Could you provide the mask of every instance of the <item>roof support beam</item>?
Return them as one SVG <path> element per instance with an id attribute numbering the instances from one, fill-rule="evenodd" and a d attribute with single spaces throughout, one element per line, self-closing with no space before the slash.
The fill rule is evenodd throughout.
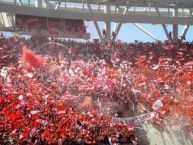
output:
<path id="1" fill-rule="evenodd" d="M 165 33 L 166 36 L 168 40 L 172 41 L 172 39 L 168 32 L 168 31 L 165 24 L 161 24 Z M 160 16 L 161 18 L 161 14 L 158 8 L 156 6 L 155 9 L 159 17 Z"/>
<path id="2" fill-rule="evenodd" d="M 122 26 L 123 22 L 119 22 L 121 23 L 116 23 L 115 27 L 113 31 L 115 34 L 114 38 L 113 39 L 112 37 L 113 41 L 115 41 L 117 37 Z M 127 3 L 126 9 L 125 7 L 123 14 L 125 17 L 128 10 L 129 7 Z M 124 20 L 123 19 L 123 21 L 124 21 Z"/>
<path id="3" fill-rule="evenodd" d="M 167 29 L 165 24 L 161 24 L 165 33 L 168 40 L 171 41 L 172 41 L 172 39 Z"/>
<path id="4" fill-rule="evenodd" d="M 10 27 L 11 25 L 13 30 L 15 29 L 15 24 L 14 15 L 12 14 L 10 14 L 9 17 L 11 23 Z"/>
<path id="5" fill-rule="evenodd" d="M 5 25 L 4 18 L 3 19 L 3 15 L 4 14 L 0 13 L 0 20 L 2 21 L 0 21 L 2 25 L 6 26 Z"/>
<path id="6" fill-rule="evenodd" d="M 55 9 L 58 10 L 60 8 L 61 0 L 58 0 L 55 6 Z"/>
<path id="7" fill-rule="evenodd" d="M 133 23 L 133 25 L 134 25 L 146 34 L 151 38 L 154 40 L 159 41 L 159 39 L 157 38 L 151 33 L 147 30 L 137 23 Z"/>
<path id="8" fill-rule="evenodd" d="M 181 34 L 181 41 L 183 41 L 183 38 L 184 40 L 187 33 L 190 26 L 189 25 L 185 25 Z"/>
<path id="9" fill-rule="evenodd" d="M 191 25 L 185 25 L 181 34 L 181 36 L 184 35 L 186 35 L 187 32 L 190 26 Z"/>
<path id="10" fill-rule="evenodd" d="M 11 19 L 9 15 L 7 14 L 9 13 L 5 13 L 5 18 L 6 16 L 8 24 L 11 28 L 12 24 Z"/>
<path id="11" fill-rule="evenodd" d="M 113 39 L 112 37 L 113 41 L 115 41 L 119 33 L 122 26 L 122 23 L 117 23 L 115 26 L 114 31 L 112 31 L 116 34 L 115 35 Z"/>
<path id="12" fill-rule="evenodd" d="M 93 21 L 95 27 L 98 35 L 101 41 L 102 40 L 103 42 L 104 39 L 102 35 L 99 27 L 97 22 L 95 21 Z M 87 0 L 87 5 L 90 12 L 93 13 L 92 9 L 89 2 Z"/>
<path id="13" fill-rule="evenodd" d="M 50 1 L 51 0 L 44 0 L 45 4 L 46 4 L 47 8 L 51 8 Z M 40 0 L 36 0 L 38 1 Z"/>
<path id="14" fill-rule="evenodd" d="M 35 6 L 39 8 L 42 8 L 42 4 L 43 0 L 35 0 Z M 47 5 L 46 1 L 45 2 Z"/>
<path id="15" fill-rule="evenodd" d="M 22 6 L 23 4 L 21 0 L 19 0 L 19 5 Z"/>
<path id="16" fill-rule="evenodd" d="M 99 27 L 97 22 L 95 21 L 93 21 L 94 24 L 97 31 L 97 33 L 100 39 L 103 40 L 104 40 L 103 36 L 102 35 Z"/>

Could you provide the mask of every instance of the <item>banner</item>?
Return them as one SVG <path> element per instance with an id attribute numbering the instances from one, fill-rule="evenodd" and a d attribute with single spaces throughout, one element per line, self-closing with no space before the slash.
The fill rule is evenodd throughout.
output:
<path id="1" fill-rule="evenodd" d="M 135 126 L 142 125 L 140 124 L 144 122 L 145 121 L 150 120 L 156 115 L 152 112 L 150 113 L 148 113 L 134 117 L 125 118 L 121 118 L 113 117 L 111 123 L 111 125 L 118 124 L 116 123 L 130 124 L 137 125 Z"/>

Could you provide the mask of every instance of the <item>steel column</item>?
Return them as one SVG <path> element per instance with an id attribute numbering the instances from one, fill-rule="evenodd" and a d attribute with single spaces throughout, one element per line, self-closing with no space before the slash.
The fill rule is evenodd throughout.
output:
<path id="1" fill-rule="evenodd" d="M 39 8 L 42 8 L 42 0 L 35 0 L 35 6 Z"/>
<path id="2" fill-rule="evenodd" d="M 173 41 L 174 43 L 178 42 L 178 24 L 174 24 L 173 27 Z M 174 17 L 177 17 L 178 15 L 178 8 L 174 8 Z"/>
<path id="3" fill-rule="evenodd" d="M 183 38 L 186 38 L 186 35 L 190 26 L 189 25 L 185 25 L 183 30 L 181 34 L 181 41 L 183 41 Z"/>
<path id="4" fill-rule="evenodd" d="M 105 41 L 109 42 L 110 40 L 111 42 L 111 22 L 109 21 L 105 21 Z M 111 9 L 111 7 L 109 3 L 108 2 L 105 6 L 104 12 L 105 14 L 109 14 Z"/>
<path id="5" fill-rule="evenodd" d="M 167 39 L 171 41 L 172 39 L 169 34 L 165 24 L 161 24 L 166 35 Z M 161 14 L 158 8 L 156 6 L 155 9 L 159 17 L 160 16 L 161 18 Z"/>
<path id="6" fill-rule="evenodd" d="M 104 40 L 99 27 L 97 22 L 95 21 L 93 21 L 95 27 L 98 35 L 101 40 Z M 87 5 L 90 12 L 93 13 L 90 3 L 87 1 Z"/>

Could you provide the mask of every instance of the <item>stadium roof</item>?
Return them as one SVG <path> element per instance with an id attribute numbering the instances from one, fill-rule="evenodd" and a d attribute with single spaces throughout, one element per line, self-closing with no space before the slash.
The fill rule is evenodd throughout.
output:
<path id="1" fill-rule="evenodd" d="M 134 5 L 144 7 L 150 6 L 148 5 L 151 4 L 151 6 L 161 7 L 166 8 L 164 7 L 169 7 L 173 8 L 171 7 L 186 8 L 193 8 L 193 0 L 60 0 L 62 2 L 67 2 L 78 3 L 82 3 L 84 1 L 86 2 L 87 1 L 92 4 L 100 4 L 102 5 L 108 3 L 113 5 L 124 6 L 130 4 L 130 5 Z M 50 0 L 53 1 L 60 1 L 58 0 Z"/>
<path id="2" fill-rule="evenodd" d="M 101 40 L 103 39 L 98 26 L 97 22 L 104 22 L 107 31 L 108 37 L 106 38 L 110 38 L 111 34 L 111 22 L 115 22 L 116 26 L 113 31 L 118 35 L 120 29 L 123 23 L 132 23 L 136 25 L 140 29 L 149 35 L 150 33 L 136 23 L 160 24 L 163 28 L 166 35 L 169 40 L 171 39 L 168 31 L 165 24 L 169 24 L 173 25 L 173 40 L 177 42 L 178 36 L 178 25 L 185 25 L 182 35 L 185 35 L 188 30 L 190 25 L 193 25 L 193 0 L 24 0 L 0 0 L 0 12 L 2 13 L 0 16 L 0 21 L 2 25 L 2 29 L 5 29 L 13 27 L 15 22 L 15 14 L 28 15 L 44 17 L 71 19 L 93 21 L 98 34 Z M 5 24 L 10 24 L 9 26 Z"/>

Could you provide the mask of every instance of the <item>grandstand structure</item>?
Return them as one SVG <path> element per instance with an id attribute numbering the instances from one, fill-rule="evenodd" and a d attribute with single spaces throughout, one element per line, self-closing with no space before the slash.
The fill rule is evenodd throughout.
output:
<path id="1" fill-rule="evenodd" d="M 14 32 L 18 31 L 16 24 L 16 14 L 31 16 L 54 18 L 67 19 L 89 21 L 93 21 L 95 27 L 100 39 L 104 41 L 115 41 L 123 24 L 128 23 L 132 23 L 141 30 L 153 39 L 158 40 L 156 37 L 140 25 L 141 23 L 154 24 L 160 24 L 163 28 L 163 30 L 168 40 L 175 42 L 185 37 L 187 32 L 189 28 L 193 23 L 193 0 L 0 0 L 0 30 Z M 33 35 L 37 32 L 21 30 L 21 34 L 28 34 Z M 78 38 L 89 39 L 90 37 L 89 33 L 85 33 Z M 104 22 L 104 28 L 101 32 L 98 22 Z M 168 24 L 173 26 L 172 32 L 168 31 L 166 26 Z M 74 37 L 64 33 L 57 37 Z M 184 28 L 183 31 L 179 32 L 178 26 L 183 24 Z M 115 22 L 116 24 L 114 28 L 111 27 L 112 22 Z"/>

